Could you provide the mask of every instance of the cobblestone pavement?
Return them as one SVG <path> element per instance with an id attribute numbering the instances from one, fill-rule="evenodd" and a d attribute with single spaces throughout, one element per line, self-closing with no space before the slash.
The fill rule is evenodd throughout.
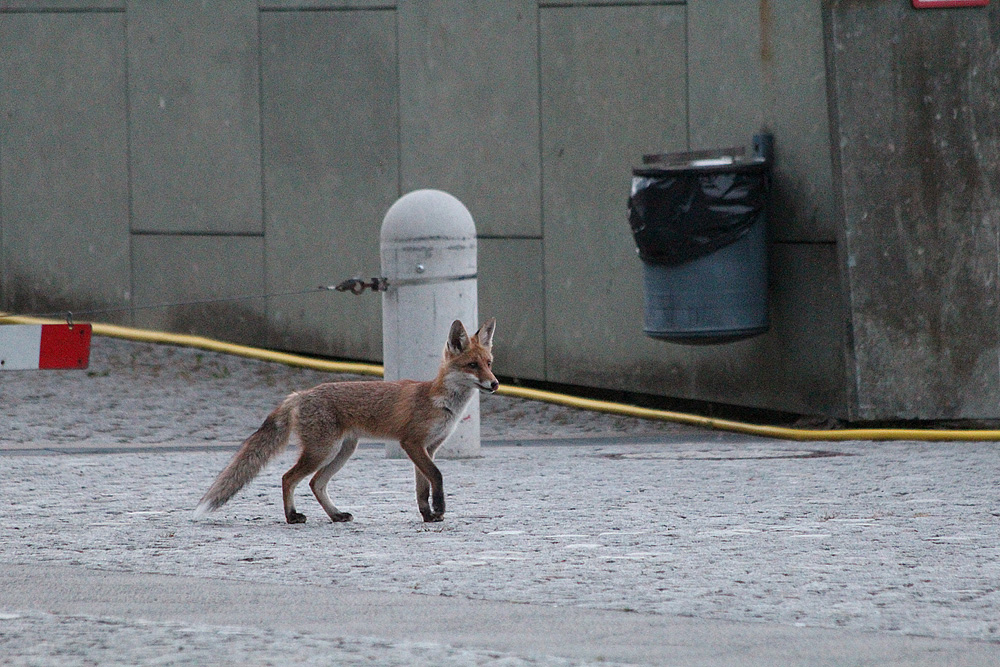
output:
<path id="1" fill-rule="evenodd" d="M 449 513 L 442 524 L 421 524 L 413 499 L 411 466 L 370 447 L 360 450 L 331 484 L 331 496 L 356 521 L 331 525 L 302 484 L 298 505 L 310 521 L 291 527 L 281 517 L 279 479 L 295 452 L 286 453 L 228 505 L 204 520 L 191 518 L 197 500 L 232 454 L 223 450 L 101 454 L 22 455 L 37 444 L 109 446 L 139 442 L 177 444 L 235 442 L 251 432 L 284 393 L 329 378 L 325 375 L 183 349 L 97 339 L 90 372 L 0 374 L 0 399 L 7 424 L 0 445 L 4 482 L 0 505 L 0 558 L 9 564 L 57 563 L 110 570 L 295 583 L 676 615 L 1000 642 L 1000 507 L 997 487 L 1000 451 L 994 443 L 847 443 L 807 445 L 711 434 L 693 429 L 587 413 L 492 396 L 483 402 L 484 436 L 515 441 L 540 435 L 570 437 L 577 446 L 486 446 L 480 458 L 442 461 Z M 0 654 L 20 656 L 15 664 L 41 664 L 54 655 L 67 664 L 84 664 L 104 646 L 138 646 L 143 632 L 165 643 L 209 637 L 198 656 L 259 650 L 262 657 L 291 638 L 280 633 L 198 628 L 115 619 L 63 617 L 5 609 L 0 598 Z M 534 658 L 352 638 L 313 638 L 315 654 L 344 655 L 341 664 L 427 664 L 571 664 L 560 658 Z M 69 636 L 93 638 L 93 651 L 75 656 Z M 150 657 L 134 647 L 135 662 Z"/>

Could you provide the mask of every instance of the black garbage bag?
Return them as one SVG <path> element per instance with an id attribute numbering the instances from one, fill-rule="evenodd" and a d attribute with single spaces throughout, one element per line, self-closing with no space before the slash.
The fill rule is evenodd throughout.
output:
<path id="1" fill-rule="evenodd" d="M 680 166 L 637 168 L 633 170 L 632 192 L 628 202 L 628 218 L 641 259 L 651 264 L 676 265 L 705 256 L 732 243 L 741 237 L 764 215 L 769 185 L 768 163 L 762 158 L 729 164 L 701 166 L 690 164 Z"/>

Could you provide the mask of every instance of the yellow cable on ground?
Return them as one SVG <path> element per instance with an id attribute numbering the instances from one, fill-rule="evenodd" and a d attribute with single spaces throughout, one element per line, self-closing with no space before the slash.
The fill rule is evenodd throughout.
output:
<path id="1" fill-rule="evenodd" d="M 936 430 L 914 429 L 804 429 L 759 425 L 729 420 L 577 397 L 540 390 L 502 385 L 498 393 L 596 411 L 633 417 L 668 421 L 717 430 L 774 438 L 799 441 L 902 440 L 935 441 L 1000 441 L 1000 430 Z"/>
<path id="2" fill-rule="evenodd" d="M 498 394 L 551 403 L 576 408 L 625 416 L 672 422 L 723 431 L 773 438 L 797 441 L 909 440 L 914 441 L 1000 441 L 1000 430 L 956 430 L 887 428 L 865 429 L 804 429 L 758 425 L 735 421 L 584 398 L 548 391 L 501 384 Z M 143 342 L 178 345 L 327 372 L 383 376 L 383 366 L 375 364 L 330 361 L 225 342 L 201 336 L 163 332 L 106 324 L 94 323 L 91 328 L 94 334 Z M 25 324 L 59 323 L 55 320 L 0 314 L 0 323 Z"/>

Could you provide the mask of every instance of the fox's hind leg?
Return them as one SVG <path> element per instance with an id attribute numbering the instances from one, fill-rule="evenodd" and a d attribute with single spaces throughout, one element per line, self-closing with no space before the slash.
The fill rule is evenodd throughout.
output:
<path id="1" fill-rule="evenodd" d="M 332 521 L 337 522 L 344 522 L 353 520 L 351 513 L 339 511 L 329 498 L 326 488 L 329 481 L 343 466 L 356 450 L 358 441 L 356 436 L 349 436 L 344 438 L 337 454 L 314 475 L 310 482 L 310 486 L 315 496 Z"/>
<path id="2" fill-rule="evenodd" d="M 284 512 L 288 523 L 302 523 L 306 522 L 306 516 L 296 511 L 294 500 L 294 491 L 299 482 L 318 469 L 326 464 L 329 459 L 333 444 L 337 442 L 336 439 L 326 442 L 309 439 L 304 435 L 300 435 L 301 443 L 301 451 L 298 461 L 282 476 L 282 485 Z"/>

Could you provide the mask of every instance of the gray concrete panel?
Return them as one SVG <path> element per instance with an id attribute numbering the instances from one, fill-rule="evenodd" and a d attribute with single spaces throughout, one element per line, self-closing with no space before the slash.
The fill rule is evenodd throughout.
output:
<path id="1" fill-rule="evenodd" d="M 0 262 L 0 302 L 3 308 L 21 312 L 122 308 L 130 303 L 125 75 L 125 30 L 123 14 L 40 14 L 0 14 L 0 176 Z M 125 322 L 125 313 L 104 313 L 98 319 Z"/>
<path id="2" fill-rule="evenodd" d="M 158 330 L 205 335 L 226 341 L 260 345 L 265 342 L 265 300 L 243 298 L 264 294 L 263 238 L 250 236 L 188 235 L 158 235 L 133 235 L 133 263 L 135 278 L 135 322 L 137 326 Z M 212 303 L 196 303 L 225 299 Z"/>
<path id="3" fill-rule="evenodd" d="M 854 417 L 864 419 L 908 418 L 996 418 L 1000 390 L 1000 342 L 998 338 L 997 249 L 1000 238 L 1000 210 L 944 209 L 931 219 L 900 195 L 899 200 L 880 206 L 861 205 L 860 219 L 867 223 L 851 230 L 851 276 L 858 403 Z"/>
<path id="4" fill-rule="evenodd" d="M 262 232 L 258 50 L 258 13 L 255 0 L 229 0 L 209 3 L 130 1 L 128 7 L 128 36 L 131 168 L 134 231 L 167 232 L 258 233 Z"/>
<path id="5" fill-rule="evenodd" d="M 744 0 L 689 0 L 687 9 L 688 25 L 688 40 L 690 149 L 695 150 L 741 146 L 750 147 L 752 137 L 763 125 L 762 51 L 760 5 Z"/>
<path id="6" fill-rule="evenodd" d="M 19 11 L 124 11 L 127 0 L 4 0 L 0 12 Z"/>
<path id="7" fill-rule="evenodd" d="M 615 387 L 640 385 L 659 349 L 642 335 L 641 269 L 624 211 L 632 170 L 645 153 L 686 149 L 685 9 L 679 6 L 547 8 L 540 12 L 543 145 L 547 380 L 599 385 L 607 378 Z M 656 361 L 654 373 L 667 373 L 667 367 Z"/>
<path id="8" fill-rule="evenodd" d="M 773 0 L 762 4 L 762 24 L 761 39 L 764 116 L 764 124 L 775 136 L 776 156 L 771 208 L 772 232 L 775 239 L 793 242 L 831 242 L 837 239 L 839 226 L 833 194 L 829 114 L 823 41 L 822 9 L 818 3 L 806 3 L 795 0 Z"/>
<path id="9" fill-rule="evenodd" d="M 729 374 L 735 366 L 715 363 L 716 384 L 730 387 L 728 391 L 721 390 L 726 402 L 808 414 L 822 414 L 843 418 L 848 416 L 847 372 L 845 366 L 844 342 L 848 333 L 839 278 L 838 249 L 835 243 L 775 243 L 770 246 L 769 269 L 770 331 L 759 339 L 754 359 L 735 367 L 741 376 L 735 384 L 744 388 L 743 393 L 732 391 Z M 705 383 L 700 386 L 703 398 L 710 401 L 716 389 Z"/>
<path id="10" fill-rule="evenodd" d="M 831 161 L 821 7 L 791 0 L 756 3 L 734 0 L 692 0 L 688 3 L 689 39 L 690 148 L 695 149 L 750 145 L 752 135 L 765 128 L 775 135 L 776 157 L 771 212 L 771 233 L 776 240 L 833 242 L 836 237 L 832 193 Z"/>
<path id="11" fill-rule="evenodd" d="M 1000 85 L 999 46 L 1000 6 L 961 11 L 917 11 L 902 3 L 834 3 L 830 22 L 836 103 L 834 108 L 839 134 L 833 142 L 839 156 L 858 398 L 854 416 L 861 419 L 995 417 L 999 398 L 998 243 L 1000 232 L 1000 127 L 996 122 Z"/>
<path id="12" fill-rule="evenodd" d="M 259 6 L 262 11 L 275 10 L 291 10 L 302 9 L 306 10 L 317 9 L 329 9 L 333 10 L 344 9 L 395 9 L 397 4 L 394 0 L 259 0 Z"/>
<path id="13" fill-rule="evenodd" d="M 673 5 L 683 5 L 688 3 L 692 0 L 541 0 L 537 3 L 540 8 L 589 7 L 600 5 L 601 6 L 632 6 L 642 4 Z"/>
<path id="14" fill-rule="evenodd" d="M 267 285 L 270 292 L 284 292 L 337 283 L 352 276 L 379 276 L 379 231 L 385 213 L 398 196 L 398 127 L 394 12 L 382 11 L 346 11 L 342 12 L 266 13 L 262 17 L 262 79 L 267 271 Z M 317 295 L 273 298 L 269 303 L 270 345 L 349 358 L 381 359 L 381 303 L 378 294 L 360 296 L 328 292 Z"/>
<path id="15" fill-rule="evenodd" d="M 482 239 L 478 239 L 478 308 L 481 320 L 496 316 L 498 325 L 495 343 L 495 372 L 504 376 L 536 380 L 545 380 L 544 342 L 545 338 L 545 320 L 542 241 L 533 239 Z"/>
<path id="16" fill-rule="evenodd" d="M 480 235 L 537 237 L 541 235 L 537 39 L 537 9 L 531 0 L 499 3 L 485 1 L 445 0 L 408 0 L 399 5 L 401 183 L 403 192 L 426 187 L 444 190 L 459 198 L 471 210 Z"/>

